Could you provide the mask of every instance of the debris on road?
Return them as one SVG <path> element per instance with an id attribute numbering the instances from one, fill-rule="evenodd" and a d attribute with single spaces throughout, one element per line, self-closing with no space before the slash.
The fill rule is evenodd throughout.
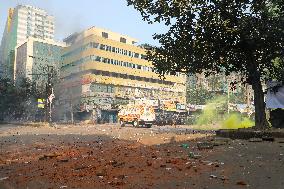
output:
<path id="1" fill-rule="evenodd" d="M 189 148 L 189 145 L 187 144 L 181 144 L 181 147 L 185 148 Z"/>
<path id="2" fill-rule="evenodd" d="M 215 178 L 213 179 L 219 178 L 215 175 L 210 175 L 210 178 Z"/>
<path id="3" fill-rule="evenodd" d="M 249 142 L 262 142 L 263 141 L 262 138 L 251 138 L 250 137 Z"/>
<path id="4" fill-rule="evenodd" d="M 79 125 L 81 127 L 70 127 L 53 131 L 48 128 L 41 128 L 32 131 L 28 128 L 28 132 L 39 132 L 38 135 L 23 135 L 19 138 L 5 135 L 0 139 L 1 153 L 0 151 L 1 162 L 5 162 L 0 168 L 0 188 L 7 186 L 14 188 L 27 188 L 34 184 L 47 183 L 46 188 L 94 188 L 141 188 L 208 188 L 209 184 L 214 188 L 222 189 L 229 188 L 250 186 L 252 188 L 264 189 L 269 188 L 281 188 L 278 182 L 281 178 L 282 168 L 279 163 L 283 158 L 283 144 L 266 142 L 252 143 L 242 140 L 234 140 L 202 135 L 198 133 L 181 135 L 173 130 L 160 130 L 154 127 L 150 129 L 124 127 L 88 125 L 87 127 Z M 267 179 L 255 179 L 255 172 L 264 175 L 257 175 Z M 260 181 L 263 187 L 258 188 Z M 264 171 L 263 167 L 270 167 Z M 137 142 L 138 137 L 142 139 Z M 175 140 L 171 140 L 174 136 Z"/>
<path id="5" fill-rule="evenodd" d="M 101 177 L 107 176 L 106 175 L 106 170 L 99 170 L 96 172 L 96 176 Z"/>
<path id="6" fill-rule="evenodd" d="M 198 141 L 197 146 L 199 150 L 208 149 L 213 149 L 214 146 L 212 142 L 199 142 Z"/>
<path id="7" fill-rule="evenodd" d="M 191 158 L 196 159 L 200 159 L 202 156 L 198 154 L 193 153 L 195 152 L 190 152 L 188 156 Z"/>
<path id="8" fill-rule="evenodd" d="M 236 184 L 238 185 L 247 186 L 247 183 L 243 181 L 238 181 Z"/>
<path id="9" fill-rule="evenodd" d="M 265 141 L 274 142 L 275 140 L 275 138 L 274 137 L 264 136 L 263 135 L 262 140 Z"/>
<path id="10" fill-rule="evenodd" d="M 10 177 L 2 177 L 1 179 L 0 177 L 0 181 L 2 181 L 8 179 Z"/>
<path id="11" fill-rule="evenodd" d="M 51 153 L 49 154 L 44 154 L 43 156 L 39 157 L 39 160 L 42 160 L 55 158 L 59 156 L 61 156 L 61 154 L 55 153 Z"/>
<path id="12" fill-rule="evenodd" d="M 216 138 L 212 139 L 213 146 L 219 146 L 226 145 L 232 140 L 228 138 L 214 137 Z"/>

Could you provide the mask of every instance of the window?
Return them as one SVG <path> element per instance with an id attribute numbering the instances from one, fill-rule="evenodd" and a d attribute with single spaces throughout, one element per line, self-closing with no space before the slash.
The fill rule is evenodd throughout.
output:
<path id="1" fill-rule="evenodd" d="M 102 44 L 101 43 L 100 48 L 101 50 L 105 50 L 106 46 Z"/>
<path id="2" fill-rule="evenodd" d="M 154 83 L 158 83 L 159 82 L 155 79 L 152 79 L 151 77 L 150 82 Z"/>
<path id="3" fill-rule="evenodd" d="M 98 48 L 99 47 L 99 43 L 92 43 L 92 47 L 94 48 Z"/>
<path id="4" fill-rule="evenodd" d="M 107 91 L 107 86 L 103 85 L 102 88 L 102 92 L 106 93 Z"/>
<path id="5" fill-rule="evenodd" d="M 120 38 L 120 42 L 125 43 L 126 43 L 126 39 L 122 37 Z"/>
<path id="6" fill-rule="evenodd" d="M 150 82 L 150 78 L 144 78 L 145 83 L 146 82 Z"/>
<path id="7" fill-rule="evenodd" d="M 143 78 L 139 76 L 136 76 L 136 79 L 139 81 L 143 81 Z"/>
<path id="8" fill-rule="evenodd" d="M 126 79 L 127 79 L 127 75 L 125 74 L 121 74 L 120 77 Z"/>
<path id="9" fill-rule="evenodd" d="M 112 87 L 111 86 L 107 86 L 107 93 L 111 93 L 112 90 L 111 89 Z"/>
<path id="10" fill-rule="evenodd" d="M 100 62 L 101 61 L 101 57 L 97 56 L 95 60 L 96 61 Z"/>
<path id="11" fill-rule="evenodd" d="M 135 58 L 139 58 L 139 54 L 137 53 L 135 53 L 134 56 Z"/>
<path id="12" fill-rule="evenodd" d="M 112 77 L 118 77 L 118 73 L 116 73 L 112 72 Z"/>
<path id="13" fill-rule="evenodd" d="M 141 59 L 147 60 L 146 59 L 147 56 L 142 54 L 141 54 Z"/>
<path id="14" fill-rule="evenodd" d="M 116 52 L 116 48 L 114 47 L 112 47 L 112 52 Z"/>
<path id="15" fill-rule="evenodd" d="M 91 56 L 91 60 L 94 61 L 95 61 L 96 56 L 92 55 Z"/>
<path id="16" fill-rule="evenodd" d="M 102 32 L 102 37 L 107 38 L 108 38 L 108 33 L 104 32 Z"/>

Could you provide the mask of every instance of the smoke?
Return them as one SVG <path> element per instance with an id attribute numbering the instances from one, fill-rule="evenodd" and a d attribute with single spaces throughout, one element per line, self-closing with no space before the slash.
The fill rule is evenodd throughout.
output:
<path id="1" fill-rule="evenodd" d="M 225 129 L 232 129 L 245 128 L 249 128 L 255 125 L 253 121 L 246 117 L 242 117 L 240 114 L 234 113 L 227 116 L 227 117 L 222 123 L 222 128 Z"/>
<path id="2" fill-rule="evenodd" d="M 202 111 L 201 115 L 197 118 L 196 123 L 198 125 L 204 125 L 213 124 L 217 123 L 221 121 L 223 117 L 225 107 L 226 107 L 227 102 L 226 97 L 222 96 L 218 96 L 210 100 L 206 103 L 205 107 Z"/>
<path id="3" fill-rule="evenodd" d="M 200 116 L 196 119 L 196 124 L 200 126 L 203 125 L 217 125 L 221 126 L 222 129 L 229 129 L 248 128 L 254 126 L 254 121 L 250 120 L 247 116 L 236 112 L 229 114 L 227 114 L 227 108 L 228 102 L 226 97 L 224 96 L 218 96 L 208 101 L 205 106 Z"/>
<path id="4" fill-rule="evenodd" d="M 76 32 L 81 32 L 84 28 L 84 24 L 83 26 L 84 20 L 84 18 L 82 14 L 70 14 L 72 13 L 68 14 L 67 13 L 65 14 L 61 14 L 56 17 L 55 22 L 55 31 L 56 35 L 59 39 L 63 39 L 68 36 Z"/>

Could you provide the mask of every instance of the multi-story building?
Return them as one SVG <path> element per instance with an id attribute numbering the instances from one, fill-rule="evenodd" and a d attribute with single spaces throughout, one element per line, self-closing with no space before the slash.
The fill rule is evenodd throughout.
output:
<path id="1" fill-rule="evenodd" d="M 15 47 L 22 44 L 28 37 L 32 37 L 45 40 L 54 40 L 54 17 L 49 15 L 46 11 L 41 9 L 26 5 L 19 5 L 14 8 L 9 8 L 8 16 L 5 29 L 3 35 L 1 43 L 0 52 L 0 72 L 8 77 L 13 78 L 14 72 L 15 52 Z"/>
<path id="2" fill-rule="evenodd" d="M 100 109 L 102 114 L 108 114 L 120 104 L 128 103 L 129 100 L 143 98 L 150 100 L 157 104 L 158 100 L 163 101 L 168 100 L 185 103 L 186 99 L 186 88 L 185 84 L 186 80 L 186 76 L 182 74 L 172 75 L 167 75 L 163 81 L 154 71 L 153 64 L 145 59 L 146 50 L 140 47 L 135 45 L 138 41 L 133 38 L 113 32 L 95 27 L 93 27 L 80 33 L 75 33 L 64 40 L 69 46 L 64 49 L 62 55 L 61 77 L 62 81 L 60 88 L 61 90 L 60 100 L 61 108 L 61 115 L 67 115 L 70 108 L 70 103 L 72 104 L 72 108 L 76 107 L 76 112 L 85 111 L 95 112 L 92 109 Z"/>
<path id="3" fill-rule="evenodd" d="M 48 71 L 48 66 L 52 66 L 55 71 L 59 70 L 59 66 L 61 62 L 61 50 L 66 47 L 65 43 L 61 42 L 56 42 L 52 40 L 45 40 L 29 37 L 20 45 L 16 47 L 15 62 L 15 74 L 14 79 L 15 77 L 16 82 L 23 78 L 28 78 L 32 81 L 36 81 L 38 85 L 45 85 Z"/>

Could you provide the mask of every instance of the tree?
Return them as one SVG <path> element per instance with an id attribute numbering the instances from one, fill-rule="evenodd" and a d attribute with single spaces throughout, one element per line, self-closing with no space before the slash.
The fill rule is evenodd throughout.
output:
<path id="1" fill-rule="evenodd" d="M 187 90 L 187 102 L 191 104 L 198 105 L 205 105 L 207 101 L 213 98 L 213 93 L 201 87 L 197 87 L 195 88 L 191 88 Z"/>
<path id="2" fill-rule="evenodd" d="M 144 20 L 150 23 L 157 22 L 162 22 L 169 26 L 169 30 L 164 34 L 155 34 L 153 38 L 159 41 L 161 47 L 152 47 L 152 51 L 148 51 L 147 55 L 147 59 L 153 62 L 157 72 L 162 76 L 166 73 L 184 72 L 185 73 L 198 73 L 205 72 L 206 76 L 222 72 L 228 75 L 231 73 L 239 74 L 242 78 L 242 82 L 250 84 L 254 90 L 255 120 L 256 127 L 265 129 L 268 125 L 265 114 L 264 93 L 262 89 L 262 83 L 267 80 L 272 78 L 276 78 L 280 75 L 279 72 L 284 66 L 283 62 L 276 64 L 271 63 L 277 58 L 283 59 L 284 31 L 284 0 L 265 0 L 261 1 L 253 0 L 210 0 L 206 1 L 194 0 L 127 0 L 129 6 L 132 6 L 140 12 Z"/>
<path id="3" fill-rule="evenodd" d="M 0 78 L 0 120 L 4 120 L 4 118 L 19 118 L 23 116 L 27 110 L 30 111 L 32 110 L 27 106 L 30 104 L 32 95 L 33 95 L 32 90 L 32 85 L 30 80 L 26 78 L 21 79 L 21 80 L 18 85 L 15 85 L 10 79 L 6 78 Z"/>

